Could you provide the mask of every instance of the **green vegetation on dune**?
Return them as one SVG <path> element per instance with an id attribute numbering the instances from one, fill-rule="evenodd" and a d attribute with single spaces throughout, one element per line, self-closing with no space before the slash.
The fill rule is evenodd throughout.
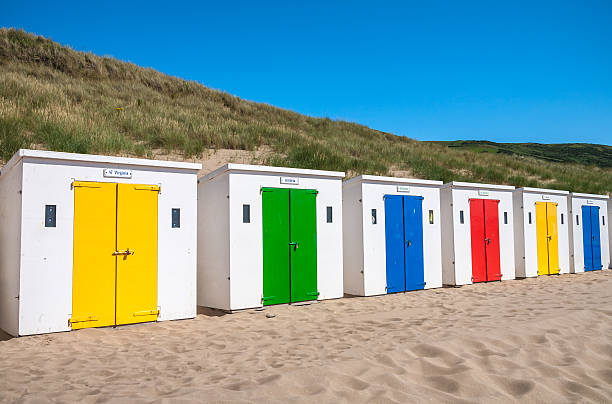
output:
<path id="1" fill-rule="evenodd" d="M 535 186 L 598 193 L 612 193 L 612 168 L 597 159 L 591 166 L 545 160 L 519 153 L 485 153 L 383 133 L 357 124 L 321 118 L 314 118 L 259 103 L 249 102 L 220 91 L 118 60 L 75 51 L 42 37 L 11 29 L 0 29 L 0 160 L 5 161 L 20 147 L 36 147 L 68 152 L 135 155 L 149 157 L 158 149 L 182 154 L 186 158 L 198 157 L 206 149 L 227 149 L 256 150 L 263 147 L 271 151 L 265 164 L 346 171 L 350 174 L 410 174 L 421 178 L 510 184 L 520 186 Z"/>
<path id="2" fill-rule="evenodd" d="M 593 144 L 577 143 L 555 144 L 525 143 L 498 143 L 487 141 L 465 140 L 459 141 L 443 141 L 433 142 L 451 147 L 478 152 L 484 152 L 526 156 L 557 162 L 573 163 L 603 167 L 608 168 L 612 168 L 612 146 Z"/>

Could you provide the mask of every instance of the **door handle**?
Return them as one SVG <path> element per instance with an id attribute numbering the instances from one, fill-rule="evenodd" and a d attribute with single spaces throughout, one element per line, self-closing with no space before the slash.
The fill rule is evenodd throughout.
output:
<path id="1" fill-rule="evenodd" d="M 489 238 L 485 238 L 486 245 L 487 243 L 488 245 L 491 241 L 491 239 Z"/>
<path id="2" fill-rule="evenodd" d="M 411 240 L 405 240 L 405 244 L 408 246 L 412 245 L 411 244 Z"/>
<path id="3" fill-rule="evenodd" d="M 298 250 L 297 249 L 299 245 L 298 242 L 291 242 L 288 244 L 294 246 L 294 250 Z"/>
<path id="4" fill-rule="evenodd" d="M 119 250 L 112 253 L 113 256 L 117 256 L 121 255 L 125 256 L 129 255 L 133 255 L 134 253 L 134 251 L 131 251 L 129 248 L 125 250 Z"/>
<path id="5" fill-rule="evenodd" d="M 550 241 L 552 238 L 552 236 L 547 236 L 547 239 Z"/>

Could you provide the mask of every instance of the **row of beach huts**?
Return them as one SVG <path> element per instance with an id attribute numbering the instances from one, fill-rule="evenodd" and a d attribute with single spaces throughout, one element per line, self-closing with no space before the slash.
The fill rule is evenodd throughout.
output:
<path id="1" fill-rule="evenodd" d="M 385 177 L 364 175 L 345 181 L 341 172 L 235 164 L 229 164 L 197 179 L 201 164 L 20 149 L 0 171 L 0 328 L 13 336 L 195 317 L 198 305 L 231 312 L 270 305 L 340 298 L 347 295 L 367 296 L 492 281 L 599 270 L 610 267 L 609 221 L 612 215 L 608 196 L 509 186 Z"/>

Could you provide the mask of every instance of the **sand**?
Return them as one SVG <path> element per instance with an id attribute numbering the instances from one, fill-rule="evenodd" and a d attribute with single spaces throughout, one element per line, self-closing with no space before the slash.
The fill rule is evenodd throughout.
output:
<path id="1" fill-rule="evenodd" d="M 365 298 L 348 298 L 302 306 L 278 306 L 263 310 L 226 314 L 202 308 L 196 319 L 62 333 L 1 340 L 0 346 L 0 400 L 12 402 L 219 402 L 497 402 L 612 402 L 612 271 L 491 283 Z"/>

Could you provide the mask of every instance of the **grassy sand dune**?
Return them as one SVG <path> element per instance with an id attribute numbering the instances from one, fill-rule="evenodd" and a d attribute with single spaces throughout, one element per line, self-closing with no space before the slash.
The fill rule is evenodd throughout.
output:
<path id="1" fill-rule="evenodd" d="M 310 117 L 264 104 L 247 101 L 192 81 L 187 81 L 114 59 L 76 51 L 45 38 L 10 29 L 0 29 L 0 160 L 5 161 L 20 147 L 35 147 L 59 151 L 154 157 L 161 151 L 187 159 L 202 159 L 203 153 L 211 149 L 266 151 L 265 164 L 346 171 L 350 174 L 390 174 L 443 180 L 470 181 L 566 189 L 574 191 L 600 193 L 612 193 L 612 168 L 596 166 L 596 158 L 589 165 L 560 163 L 517 154 L 487 153 L 416 140 L 377 131 L 354 123 Z"/>
<path id="2" fill-rule="evenodd" d="M 93 329 L 4 340 L 0 345 L 0 401 L 15 402 L 185 402 L 404 402 L 610 402 L 612 398 L 612 270 L 557 276 L 430 290 L 367 298 L 348 298 L 305 306 L 275 306 L 263 311 L 249 311 L 226 315 L 202 308 L 197 319 L 111 328 Z M 277 316 L 267 319 L 268 312 Z"/>

